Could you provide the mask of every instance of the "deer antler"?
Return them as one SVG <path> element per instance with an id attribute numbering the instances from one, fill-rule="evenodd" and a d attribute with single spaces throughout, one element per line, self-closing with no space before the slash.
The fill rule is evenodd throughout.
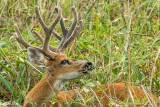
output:
<path id="1" fill-rule="evenodd" d="M 78 19 L 78 15 L 76 10 L 74 6 L 72 6 L 72 10 L 74 17 L 74 19 L 71 26 L 68 30 L 65 28 L 65 26 L 64 22 L 63 17 L 61 18 L 60 23 L 62 31 L 62 36 L 59 36 L 58 33 L 57 34 L 54 30 L 53 33 L 60 41 L 60 45 L 58 47 L 57 51 L 60 52 L 64 52 L 65 50 L 68 46 L 78 35 L 82 28 L 82 21 L 79 22 L 79 26 L 77 26 L 78 24 L 77 25 Z M 58 12 L 57 9 L 56 12 Z"/>
<path id="2" fill-rule="evenodd" d="M 44 39 L 43 46 L 43 50 L 47 52 L 49 51 L 49 42 L 51 35 L 51 34 L 53 31 L 53 30 L 58 22 L 60 21 L 61 17 L 61 10 L 57 7 L 54 9 L 59 12 L 57 12 L 58 14 L 57 18 L 53 21 L 53 22 L 50 27 L 47 27 L 46 25 L 42 19 L 42 17 L 40 15 L 39 11 L 39 7 L 37 6 L 36 5 L 35 9 L 37 17 L 46 35 L 46 38 Z"/>
<path id="3" fill-rule="evenodd" d="M 45 55 L 50 56 L 52 55 L 50 54 L 53 54 L 57 49 L 51 46 L 49 46 L 49 41 L 54 28 L 55 28 L 56 24 L 61 20 L 61 11 L 57 6 L 55 9 L 58 14 L 56 18 L 53 22 L 50 27 L 47 27 L 43 20 L 42 21 L 42 17 L 40 15 L 39 11 L 39 7 L 37 6 L 36 5 L 35 9 L 37 17 L 46 35 L 45 39 L 43 39 L 41 35 L 35 31 L 32 31 L 38 38 L 42 43 L 43 41 L 43 45 L 42 49 L 38 48 L 36 48 L 44 52 Z M 15 25 L 15 29 L 17 33 L 16 37 L 17 41 L 23 45 L 23 46 L 27 48 L 30 47 L 34 47 L 30 45 L 24 40 L 23 40 L 22 36 L 17 26 L 18 25 Z"/>
<path id="4" fill-rule="evenodd" d="M 74 17 L 74 19 L 70 28 L 68 29 L 65 28 L 64 20 L 63 19 L 61 14 L 61 10 L 57 7 L 55 7 L 55 10 L 57 13 L 58 14 L 56 18 L 52 23 L 50 27 L 47 27 L 42 18 L 39 11 L 39 7 L 37 6 L 36 5 L 35 10 L 36 14 L 39 21 L 46 35 L 47 36 L 43 39 L 41 35 L 37 32 L 33 30 L 32 32 L 43 44 L 43 46 L 41 50 L 48 56 L 50 56 L 55 52 L 64 52 L 65 50 L 69 45 L 78 35 L 82 28 L 82 21 L 79 21 L 79 25 L 77 24 L 78 22 L 78 15 L 76 10 L 74 6 L 73 5 L 72 10 Z M 15 26 L 16 32 L 17 32 L 17 36 L 16 37 L 18 42 L 22 44 L 23 46 L 27 48 L 28 47 L 34 47 L 30 45 L 25 41 L 24 41 L 19 30 L 17 26 Z M 49 41 L 52 33 L 60 40 L 60 44 L 59 44 L 58 48 L 53 47 L 49 45 Z M 62 31 L 62 36 L 61 36 L 56 32 L 52 29 L 54 29 L 56 25 L 60 20 L 60 23 Z M 41 48 L 36 48 L 39 49 Z"/>

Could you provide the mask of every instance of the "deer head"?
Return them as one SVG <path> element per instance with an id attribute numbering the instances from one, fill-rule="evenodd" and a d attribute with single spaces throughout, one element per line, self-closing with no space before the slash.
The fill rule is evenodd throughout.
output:
<path id="1" fill-rule="evenodd" d="M 39 7 L 37 6 L 36 5 L 35 9 L 37 17 L 46 35 L 44 39 L 43 39 L 41 35 L 35 31 L 32 31 L 43 44 L 42 48 L 34 47 L 29 44 L 24 40 L 23 39 L 21 34 L 17 26 L 15 24 L 15 29 L 17 33 L 16 32 L 16 37 L 17 41 L 25 47 L 27 48 L 28 58 L 32 63 L 42 67 L 46 67 L 48 74 L 53 76 L 57 78 L 55 79 L 68 80 L 73 79 L 88 74 L 90 74 L 94 67 L 92 63 L 85 60 L 78 60 L 72 59 L 67 57 L 64 53 L 66 49 L 69 45 L 78 35 L 82 28 L 82 20 L 81 22 L 80 20 L 78 25 L 78 16 L 75 7 L 72 7 L 72 11 L 74 16 L 74 19 L 70 28 L 68 29 L 65 27 L 63 18 L 61 13 L 61 9 L 57 7 L 55 9 L 56 13 L 58 14 L 56 18 L 53 22 L 50 27 L 47 27 L 42 18 L 39 11 Z M 54 47 L 49 45 L 49 42 L 52 34 L 58 39 L 60 40 L 60 43 L 58 47 Z M 61 36 L 55 31 L 54 30 L 55 27 L 58 22 L 60 22 L 60 24 L 62 31 L 62 36 Z"/>

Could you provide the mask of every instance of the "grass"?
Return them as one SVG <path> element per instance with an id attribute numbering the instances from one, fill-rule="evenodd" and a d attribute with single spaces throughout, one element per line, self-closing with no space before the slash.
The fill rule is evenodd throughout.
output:
<path id="1" fill-rule="evenodd" d="M 96 67 L 93 74 L 79 79 L 74 80 L 73 88 L 89 85 L 109 83 L 122 81 L 125 82 L 131 82 L 137 86 L 139 86 L 143 84 L 145 89 L 154 93 L 155 95 L 160 96 L 160 58 L 159 56 L 160 52 L 160 0 L 132 0 L 128 1 L 122 0 L 90 0 L 92 1 L 84 0 L 60 0 L 62 1 L 54 0 L 48 0 L 44 1 L 36 0 L 28 1 L 30 0 L 1 0 L 0 3 L 0 106 L 7 106 L 11 101 L 18 106 L 22 105 L 23 100 L 27 93 L 40 79 L 44 70 L 42 68 L 32 67 L 27 61 L 27 54 L 21 51 L 26 49 L 16 42 L 14 36 L 15 31 L 14 26 L 15 22 L 19 26 L 25 40 L 35 46 L 40 46 L 41 44 L 30 31 L 34 28 L 42 34 L 44 34 L 35 16 L 34 7 L 35 5 L 39 5 L 41 9 L 41 13 L 44 20 L 48 25 L 54 19 L 55 15 L 53 12 L 55 5 L 59 5 L 62 9 L 66 24 L 69 28 L 72 18 L 72 14 L 70 9 L 73 4 L 77 9 L 79 16 L 83 21 L 83 29 L 81 35 L 73 45 L 72 44 L 66 53 L 69 57 L 80 59 L 86 59 L 95 63 Z M 51 45 L 58 45 L 58 40 L 52 37 Z M 69 89 L 69 81 L 64 88 L 64 90 Z M 60 33 L 60 26 L 56 26 L 56 30 Z M 41 71 L 41 73 L 35 71 Z"/>

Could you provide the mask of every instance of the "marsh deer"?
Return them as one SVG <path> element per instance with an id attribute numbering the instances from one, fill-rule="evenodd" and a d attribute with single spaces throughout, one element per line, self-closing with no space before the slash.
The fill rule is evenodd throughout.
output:
<path id="1" fill-rule="evenodd" d="M 24 101 L 23 107 L 34 107 L 49 106 L 50 103 L 49 103 L 54 95 L 58 96 L 57 97 L 57 101 L 54 106 L 58 106 L 61 104 L 65 104 L 62 102 L 71 101 L 72 101 L 74 96 L 77 95 L 74 93 L 79 93 L 83 96 L 87 93 L 84 91 L 80 91 L 78 88 L 74 91 L 60 91 L 62 88 L 63 84 L 67 81 L 86 75 L 91 73 L 94 67 L 93 63 L 85 60 L 78 60 L 72 59 L 67 57 L 64 53 L 66 49 L 69 45 L 78 35 L 82 28 L 82 22 L 80 21 L 78 25 L 78 16 L 75 7 L 72 7 L 72 10 L 74 17 L 73 21 L 70 28 L 66 29 L 63 18 L 61 13 L 61 9 L 57 7 L 55 9 L 56 13 L 58 14 L 56 18 L 52 23 L 50 27 L 47 27 L 42 18 L 39 11 L 39 7 L 37 6 L 36 5 L 35 10 L 36 14 L 41 26 L 45 33 L 45 39 L 43 39 L 41 35 L 35 31 L 32 31 L 43 44 L 42 48 L 34 47 L 29 44 L 24 40 L 23 39 L 19 29 L 16 24 L 15 27 L 16 32 L 15 36 L 18 42 L 27 48 L 28 58 L 32 63 L 42 67 L 46 67 L 47 71 L 43 77 L 42 78 L 27 95 Z M 121 100 L 123 100 L 127 98 L 131 95 L 135 96 L 136 97 L 140 100 L 147 96 L 147 97 L 151 103 L 153 99 L 156 101 L 158 101 L 156 97 L 150 93 L 146 92 L 146 94 L 143 90 L 133 86 L 129 92 L 128 86 L 123 83 L 112 83 L 114 84 L 102 85 L 98 87 L 100 88 L 95 87 L 90 90 L 93 90 L 88 92 L 94 92 L 93 96 L 96 96 L 97 100 L 100 103 L 93 103 L 94 105 L 101 106 L 109 106 L 110 98 L 111 97 L 115 97 Z M 49 45 L 49 42 L 52 34 L 61 41 L 57 48 L 54 47 Z M 60 24 L 62 31 L 62 36 L 59 35 L 54 29 L 58 22 L 60 22 Z M 97 101 L 92 101 L 95 102 Z"/>
<path id="2" fill-rule="evenodd" d="M 67 81 L 84 75 L 89 74 L 92 72 L 93 66 L 92 62 L 91 62 L 84 60 L 77 60 L 69 58 L 64 54 L 64 52 L 69 44 L 74 40 L 79 33 L 82 27 L 82 22 L 80 21 L 78 26 L 78 16 L 75 7 L 72 7 L 72 11 L 74 16 L 74 19 L 72 24 L 70 28 L 68 29 L 64 26 L 64 22 L 61 13 L 61 9 L 57 7 L 55 9 L 58 15 L 49 28 L 48 28 L 42 19 L 42 18 L 39 11 L 39 7 L 37 5 L 35 8 L 36 15 L 44 31 L 46 36 L 44 40 L 41 35 L 35 31 L 32 32 L 39 38 L 39 40 L 43 42 L 43 47 L 41 48 L 33 47 L 23 40 L 20 32 L 17 26 L 15 24 L 15 29 L 17 33 L 16 36 L 17 41 L 27 48 L 28 57 L 31 62 L 39 66 L 41 66 L 46 67 L 47 71 L 45 75 L 43 77 L 27 95 L 24 101 L 23 107 L 31 107 L 32 105 L 36 105 L 37 107 L 41 106 L 44 102 L 50 100 L 55 93 L 56 93 L 62 89 L 63 84 Z M 58 48 L 53 47 L 49 45 L 50 38 L 52 33 L 60 40 L 60 44 L 59 44 Z M 53 30 L 59 21 L 61 26 L 62 32 L 62 36 L 60 36 Z"/>

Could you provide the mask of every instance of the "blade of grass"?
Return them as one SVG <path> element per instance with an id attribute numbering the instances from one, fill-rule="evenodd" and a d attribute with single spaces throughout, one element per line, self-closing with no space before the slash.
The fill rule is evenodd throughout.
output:
<path id="1" fill-rule="evenodd" d="M 0 66 L 8 72 L 14 77 L 16 76 L 15 72 L 11 69 L 0 62 Z"/>
<path id="2" fill-rule="evenodd" d="M 13 92 L 13 85 L 1 75 L 0 76 L 0 82 L 4 85 L 5 85 L 7 89 L 11 92 Z"/>

